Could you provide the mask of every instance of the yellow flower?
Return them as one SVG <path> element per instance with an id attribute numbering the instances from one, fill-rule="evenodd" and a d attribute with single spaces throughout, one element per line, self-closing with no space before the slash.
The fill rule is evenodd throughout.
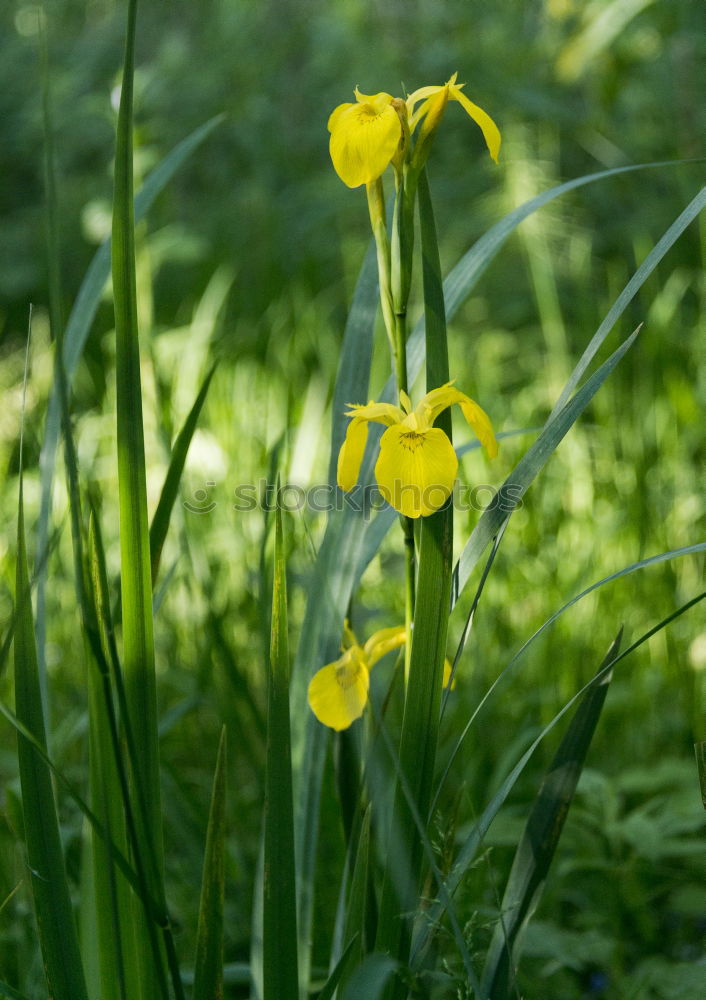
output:
<path id="1" fill-rule="evenodd" d="M 362 647 L 345 621 L 342 654 L 336 661 L 321 668 L 311 679 L 308 690 L 308 701 L 311 709 L 321 723 L 337 731 L 344 730 L 362 715 L 368 700 L 369 674 L 373 666 L 388 653 L 406 644 L 406 631 L 404 626 L 389 627 L 375 632 Z M 451 672 L 451 665 L 447 658 L 444 667 L 444 688 L 448 683 Z"/>
<path id="2" fill-rule="evenodd" d="M 321 668 L 311 679 L 308 690 L 309 705 L 320 722 L 329 727 L 339 731 L 347 728 L 362 715 L 368 699 L 370 669 L 387 653 L 405 644 L 407 635 L 404 626 L 386 628 L 375 632 L 363 646 L 359 645 L 347 622 L 344 627 L 344 638 L 342 654 L 337 660 Z"/>
<path id="3" fill-rule="evenodd" d="M 395 98 L 383 92 L 368 97 L 355 89 L 356 103 L 345 103 L 337 107 L 329 117 L 330 152 L 334 167 L 340 178 L 351 188 L 370 183 L 378 179 L 392 161 L 407 154 L 409 147 L 409 138 L 420 122 L 425 122 L 417 142 L 423 144 L 436 128 L 449 100 L 457 101 L 482 130 L 491 157 L 497 162 L 501 139 L 499 130 L 489 115 L 465 96 L 454 75 L 445 85 L 421 87 L 405 100 Z"/>
<path id="4" fill-rule="evenodd" d="M 450 440 L 443 430 L 432 425 L 442 411 L 456 403 L 460 405 L 464 416 L 490 457 L 495 457 L 498 447 L 489 418 L 479 405 L 449 383 L 428 393 L 414 410 L 406 393 L 400 393 L 401 408 L 388 403 L 350 404 L 347 415 L 352 418 L 339 453 L 337 475 L 339 488 L 351 491 L 356 483 L 366 444 L 368 422 L 377 422 L 388 426 L 380 441 L 380 452 L 375 468 L 375 477 L 384 499 L 403 515 L 415 518 L 429 515 L 444 505 L 452 490 L 458 466 L 458 461 Z"/>

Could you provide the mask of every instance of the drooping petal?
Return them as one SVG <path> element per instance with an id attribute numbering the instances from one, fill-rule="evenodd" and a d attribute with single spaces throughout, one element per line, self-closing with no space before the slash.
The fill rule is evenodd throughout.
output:
<path id="1" fill-rule="evenodd" d="M 347 728 L 362 715 L 368 699 L 369 681 L 369 673 L 364 661 L 362 650 L 357 645 L 346 652 L 336 661 L 320 669 L 311 679 L 308 689 L 308 701 L 310 707 L 320 722 L 336 731 L 340 731 Z"/>
<path id="2" fill-rule="evenodd" d="M 431 428 L 421 433 L 412 431 L 400 424 L 389 428 L 382 436 L 379 457 L 374 470 L 377 482 L 384 499 L 403 515 L 415 518 L 429 515 L 444 505 L 452 490 L 458 466 L 456 455 L 447 435 L 440 428 Z"/>
<path id="3" fill-rule="evenodd" d="M 388 653 L 405 644 L 406 640 L 406 630 L 404 626 L 394 626 L 376 631 L 365 643 L 364 649 L 370 668 Z"/>
<path id="4" fill-rule="evenodd" d="M 487 415 L 479 405 L 469 397 L 455 388 L 451 383 L 447 384 L 428 393 L 420 402 L 415 411 L 421 426 L 431 426 L 442 411 L 457 402 L 461 407 L 464 416 L 484 448 L 489 458 L 493 458 L 497 455 L 498 447 L 490 420 Z"/>
<path id="5" fill-rule="evenodd" d="M 353 188 L 370 183 L 380 177 L 395 155 L 402 136 L 402 129 L 399 117 L 394 107 L 389 103 L 377 110 L 373 103 L 361 103 L 350 106 L 336 115 L 331 134 L 329 148 L 335 170 L 347 186 Z"/>
<path id="6" fill-rule="evenodd" d="M 462 92 L 458 85 L 451 84 L 449 88 L 451 100 L 458 101 L 467 113 L 480 127 L 492 158 L 497 164 L 501 141 L 501 136 L 498 128 L 490 116 L 482 109 L 470 101 Z"/>
<path id="7" fill-rule="evenodd" d="M 339 452 L 337 468 L 337 479 L 338 485 L 343 491 L 350 492 L 355 487 L 366 446 L 368 430 L 368 421 L 364 418 L 354 417 L 348 425 L 345 438 Z"/>

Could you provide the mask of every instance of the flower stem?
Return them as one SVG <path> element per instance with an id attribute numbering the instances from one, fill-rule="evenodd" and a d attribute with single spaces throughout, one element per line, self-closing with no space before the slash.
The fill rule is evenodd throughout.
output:
<path id="1" fill-rule="evenodd" d="M 394 357 L 398 396 L 402 392 L 408 393 L 406 344 L 407 336 L 406 322 L 407 304 L 410 289 L 413 240 L 413 192 L 411 208 L 409 203 L 410 193 L 405 187 L 404 173 L 397 175 L 397 189 L 393 217 L 391 259 L 391 280 L 394 315 Z M 401 516 L 401 522 L 404 538 L 405 560 L 405 623 L 408 639 L 405 649 L 405 685 L 409 674 L 412 628 L 414 617 L 415 595 L 415 545 L 413 520 L 409 517 Z"/>

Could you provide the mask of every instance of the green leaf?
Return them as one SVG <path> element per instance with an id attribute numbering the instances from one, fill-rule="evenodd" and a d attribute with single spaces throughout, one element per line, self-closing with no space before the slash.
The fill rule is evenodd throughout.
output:
<path id="1" fill-rule="evenodd" d="M 226 730 L 224 725 L 221 733 L 213 785 L 205 851 L 200 904 L 194 977 L 193 1000 L 220 1000 L 223 996 L 223 924 L 225 873 L 226 799 Z"/>
<path id="2" fill-rule="evenodd" d="M 401 771 L 422 822 L 427 822 L 436 757 L 451 582 L 453 527 L 453 507 L 449 502 L 442 510 L 422 519 L 417 590 L 410 661 L 399 755 Z M 376 947 L 403 962 L 407 961 L 411 931 L 408 920 L 417 907 L 423 853 L 413 814 L 399 781 L 395 793 L 390 836 L 395 841 L 389 843 L 382 891 Z M 449 374 L 444 301 L 434 218 L 426 176 L 423 171 L 419 183 L 419 203 L 423 269 L 428 391 L 449 381 Z M 447 409 L 436 422 L 450 437 L 450 415 Z"/>
<path id="3" fill-rule="evenodd" d="M 349 983 L 343 995 L 343 1000 L 380 1000 L 387 985 L 398 967 L 398 963 L 388 955 L 375 952 L 368 956 L 356 971 Z"/>
<path id="4" fill-rule="evenodd" d="M 430 906 L 425 927 L 420 927 L 413 943 L 413 957 L 422 954 L 429 939 L 430 929 L 438 925 L 448 907 L 448 903 L 459 886 L 473 861 L 477 851 L 491 824 L 537 747 L 564 715 L 589 689 L 598 684 L 624 659 L 645 642 L 683 614 L 706 598 L 706 590 L 695 596 L 642 635 L 623 652 L 611 660 L 585 685 L 575 694 L 540 732 L 505 779 L 486 807 L 461 847 L 439 894 L 439 899 Z"/>
<path id="5" fill-rule="evenodd" d="M 163 545 L 167 534 L 172 511 L 178 495 L 179 486 L 190 444 L 213 376 L 217 366 L 215 362 L 208 372 L 198 393 L 196 399 L 174 444 L 167 473 L 152 521 L 149 534 L 150 542 L 152 587 L 156 585 Z"/>
<path id="6" fill-rule="evenodd" d="M 368 910 L 370 885 L 369 857 L 371 808 L 369 805 L 361 821 L 347 902 L 343 938 L 345 963 L 339 961 L 341 990 L 350 979 L 353 969 L 362 962 L 370 943 L 368 939 Z"/>
<path id="7" fill-rule="evenodd" d="M 544 885 L 605 699 L 611 678 L 611 672 L 601 676 L 603 669 L 615 659 L 619 651 L 622 634 L 622 627 L 598 669 L 599 680 L 583 696 L 541 785 L 517 848 L 501 905 L 501 916 L 496 925 L 486 959 L 481 984 L 481 995 L 489 1000 L 504 1000 L 513 994 L 515 973 L 519 958 L 521 934 L 539 901 Z"/>
<path id="8" fill-rule="evenodd" d="M 286 569 L 281 506 L 277 503 L 275 507 L 275 546 L 270 658 L 268 678 L 268 709 L 264 828 L 263 926 L 263 1000 L 295 1000 L 299 997 L 295 858 L 290 731 L 288 628 L 286 584 Z"/>
<path id="9" fill-rule="evenodd" d="M 128 716 L 136 749 L 132 764 L 132 800 L 139 844 L 150 894 L 164 904 L 162 823 L 152 605 L 152 589 L 148 525 L 136 289 L 133 180 L 133 79 L 137 0 L 130 0 L 116 143 L 112 239 L 112 266 L 116 338 L 116 392 L 124 678 Z M 152 1000 L 157 993 L 159 976 L 142 905 L 136 902 L 134 926 L 135 946 L 141 960 L 140 993 L 143 1000 Z"/>
<path id="10" fill-rule="evenodd" d="M 30 741 L 18 735 L 18 757 L 27 858 L 47 985 L 53 1000 L 88 1000 L 67 879 L 49 769 Z M 16 584 L 17 615 L 14 642 L 16 711 L 18 719 L 42 748 L 46 749 L 46 734 L 40 689 L 25 540 L 22 476 L 20 471 Z"/>
<path id="11" fill-rule="evenodd" d="M 568 431 L 588 405 L 595 394 L 633 344 L 639 332 L 638 327 L 584 384 L 556 417 L 549 423 L 504 482 L 493 501 L 484 512 L 465 545 L 454 569 L 451 599 L 453 607 L 456 603 L 480 557 L 488 544 L 515 507 Z"/>
<path id="12" fill-rule="evenodd" d="M 339 986 L 343 991 L 343 976 L 345 971 L 352 962 L 352 957 L 355 953 L 356 947 L 358 940 L 355 936 L 350 942 L 321 990 L 317 995 L 316 1000 L 331 1000 L 336 990 Z"/>

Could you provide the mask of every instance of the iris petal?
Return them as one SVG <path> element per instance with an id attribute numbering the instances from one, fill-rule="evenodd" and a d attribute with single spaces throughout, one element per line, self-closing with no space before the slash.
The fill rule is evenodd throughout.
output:
<path id="1" fill-rule="evenodd" d="M 403 515 L 414 518 L 428 515 L 443 506 L 451 493 L 458 466 L 458 461 L 448 436 L 439 428 L 431 428 L 421 433 L 412 431 L 401 425 L 394 425 L 382 435 L 379 457 L 375 469 L 375 476 L 384 499 Z"/>
<path id="2" fill-rule="evenodd" d="M 459 86 L 452 84 L 450 88 L 450 99 L 459 102 L 466 112 L 480 127 L 492 159 L 497 163 L 501 142 L 501 136 L 498 128 L 495 123 L 486 112 L 467 98 L 462 92 Z"/>
<path id="3" fill-rule="evenodd" d="M 320 722 L 336 731 L 340 731 L 347 728 L 362 715 L 368 699 L 369 681 L 369 673 L 361 655 L 362 651 L 358 646 L 346 652 L 340 659 L 320 669 L 311 679 L 308 690 L 308 700 L 310 707 Z"/>
<path id="4" fill-rule="evenodd" d="M 368 428 L 366 419 L 356 417 L 350 421 L 347 429 L 346 436 L 339 452 L 337 470 L 337 478 L 338 486 L 346 492 L 350 492 L 356 484 L 367 441 Z"/>
<path id="5" fill-rule="evenodd" d="M 419 422 L 423 425 L 432 425 L 440 413 L 448 407 L 456 403 L 460 405 L 464 416 L 484 448 L 489 458 L 494 458 L 498 452 L 498 447 L 490 420 L 484 410 L 472 399 L 455 388 L 451 383 L 447 384 L 430 392 L 422 399 L 415 412 Z"/>
<path id="6" fill-rule="evenodd" d="M 395 626 L 376 631 L 365 643 L 364 650 L 368 658 L 369 667 L 371 667 L 387 654 L 405 644 L 406 640 L 406 630 L 404 626 Z"/>
<path id="7" fill-rule="evenodd" d="M 335 117 L 330 140 L 330 154 L 336 171 L 345 184 L 352 188 L 370 183 L 380 177 L 391 161 L 397 150 L 402 134 L 400 119 L 394 107 L 388 103 L 379 110 L 372 103 L 361 103 L 348 107 Z"/>

